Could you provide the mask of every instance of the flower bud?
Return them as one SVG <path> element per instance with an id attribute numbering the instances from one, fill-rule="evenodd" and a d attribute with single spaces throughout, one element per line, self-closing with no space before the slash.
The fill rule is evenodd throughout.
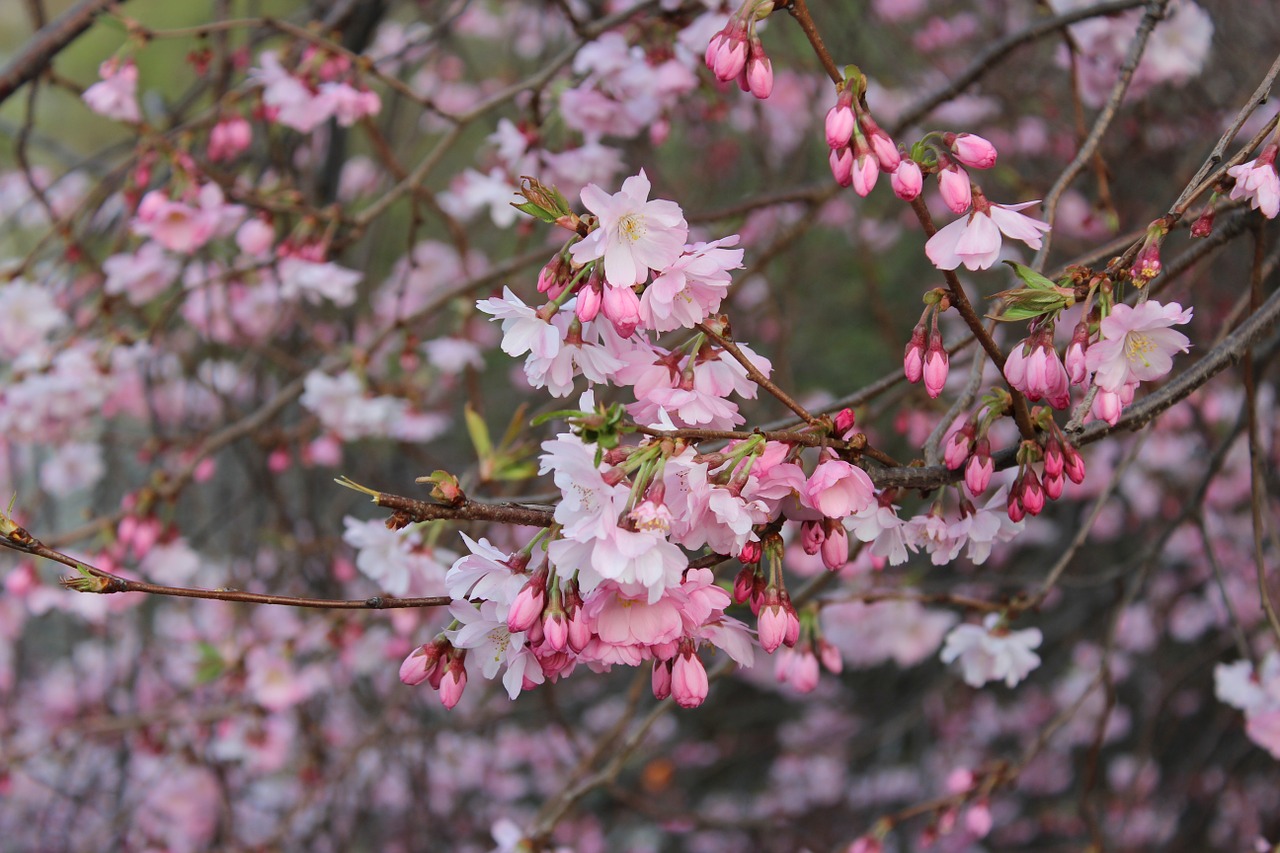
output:
<path id="1" fill-rule="evenodd" d="M 455 658 L 449 662 L 447 670 L 440 683 L 439 689 L 441 702 L 446 709 L 453 709 L 460 700 L 466 687 L 467 679 L 466 671 L 460 658 Z"/>
<path id="2" fill-rule="evenodd" d="M 748 58 L 744 71 L 748 87 L 748 91 L 758 99 L 767 99 L 771 94 L 774 80 L 771 61 L 765 52 L 759 39 L 752 37 L 750 44 Z"/>
<path id="3" fill-rule="evenodd" d="M 945 386 L 949 369 L 949 357 L 942 345 L 940 335 L 933 334 L 929 343 L 923 367 L 923 377 L 926 390 L 931 398 L 937 398 Z"/>
<path id="4" fill-rule="evenodd" d="M 855 124 L 855 118 L 852 108 L 846 104 L 839 103 L 828 111 L 825 122 L 825 130 L 828 147 L 834 149 L 847 148 L 852 137 Z"/>
<path id="5" fill-rule="evenodd" d="M 826 528 L 825 537 L 821 545 L 820 550 L 824 566 L 831 571 L 837 571 L 848 563 L 849 549 L 847 533 L 841 521 L 833 519 L 827 519 L 824 523 Z"/>
<path id="6" fill-rule="evenodd" d="M 979 136 L 967 133 L 955 134 L 946 134 L 943 139 L 948 145 L 954 158 L 965 166 L 980 170 L 992 168 L 995 164 L 997 157 L 997 152 L 993 144 L 984 138 Z"/>
<path id="7" fill-rule="evenodd" d="M 819 552 L 825 539 L 825 535 L 821 522 L 816 520 L 805 520 L 801 526 L 801 536 L 802 548 L 806 554 L 812 556 Z"/>
<path id="8" fill-rule="evenodd" d="M 902 158 L 897 168 L 893 172 L 890 179 L 892 191 L 903 201 L 912 201 L 921 194 L 923 182 L 923 175 L 919 165 L 909 158 Z"/>
<path id="9" fill-rule="evenodd" d="M 666 699 L 672 693 L 672 664 L 668 661 L 655 660 L 652 667 L 651 684 L 654 697 L 659 700 Z"/>
<path id="10" fill-rule="evenodd" d="M 976 442 L 975 451 L 969 460 L 965 470 L 965 483 L 971 495 L 976 497 L 982 494 L 987 488 L 994 471 L 994 464 L 990 454 L 990 448 L 988 439 L 984 437 Z"/>
<path id="11" fill-rule="evenodd" d="M 834 178 L 841 187 L 850 187 L 853 182 L 854 157 L 850 148 L 846 147 L 838 149 L 832 149 L 829 156 L 830 165 Z"/>
<path id="12" fill-rule="evenodd" d="M 677 656 L 672 665 L 671 694 L 682 708 L 694 708 L 702 704 L 708 694 L 709 684 L 705 668 L 695 652 L 690 647 Z"/>
<path id="13" fill-rule="evenodd" d="M 938 176 L 940 192 L 944 202 L 951 211 L 957 214 L 962 214 L 969 210 L 972 203 L 972 187 L 967 173 L 960 166 L 952 165 L 939 171 Z"/>
<path id="14" fill-rule="evenodd" d="M 905 349 L 904 356 L 904 373 L 909 382 L 916 383 L 920 381 L 923 376 L 923 363 L 926 346 L 926 330 L 922 321 L 913 329 L 911 337 Z"/>

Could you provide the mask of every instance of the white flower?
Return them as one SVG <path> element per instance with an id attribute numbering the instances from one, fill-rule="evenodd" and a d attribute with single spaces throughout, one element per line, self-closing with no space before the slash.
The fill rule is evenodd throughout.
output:
<path id="1" fill-rule="evenodd" d="M 982 627 L 970 624 L 959 625 L 948 634 L 940 657 L 945 664 L 960 660 L 965 682 L 973 687 L 979 687 L 989 681 L 1002 680 L 1010 687 L 1015 686 L 1040 664 L 1040 657 L 1032 650 L 1039 647 L 1042 641 L 1042 632 L 1035 628 L 1012 632 L 1005 628 L 998 628 L 1001 618 L 999 614 L 992 613 L 986 616 Z"/>
<path id="2" fill-rule="evenodd" d="M 563 336 L 559 329 L 537 315 L 536 311 L 523 303 L 509 288 L 504 286 L 502 298 L 493 298 L 477 301 L 477 308 L 481 311 L 492 315 L 500 321 L 504 335 L 501 348 L 508 355 L 516 357 L 528 352 L 541 359 L 552 359 L 559 353 Z"/>
<path id="3" fill-rule="evenodd" d="M 450 614 L 464 626 L 445 633 L 456 648 L 473 650 L 467 660 L 477 659 L 484 677 L 492 681 L 503 664 L 508 668 L 502 680 L 510 698 L 514 700 L 520 693 L 525 679 L 540 685 L 544 679 L 541 667 L 533 653 L 525 646 L 526 635 L 522 632 L 512 634 L 507 627 L 506 606 L 493 601 L 485 601 L 478 607 L 468 602 L 454 602 L 449 609 Z"/>
<path id="4" fill-rule="evenodd" d="M 1102 339 L 1090 346 L 1086 352 L 1086 367 L 1095 372 L 1094 383 L 1104 391 L 1119 393 L 1124 386 L 1160 378 L 1171 370 L 1173 353 L 1188 351 L 1190 343 L 1186 336 L 1168 327 L 1189 322 L 1192 316 L 1192 308 L 1184 309 L 1177 302 L 1163 305 L 1150 299 L 1136 307 L 1118 303 L 1100 324 Z"/>

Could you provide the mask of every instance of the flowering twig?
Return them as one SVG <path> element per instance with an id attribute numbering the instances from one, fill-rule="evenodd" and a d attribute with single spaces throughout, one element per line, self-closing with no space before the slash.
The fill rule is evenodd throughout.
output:
<path id="1" fill-rule="evenodd" d="M 99 594 L 127 593 L 132 592 L 175 597 L 320 609 L 384 609 L 447 606 L 452 602 L 449 596 L 413 598 L 399 598 L 391 596 L 375 596 L 363 599 L 338 600 L 245 592 L 232 589 L 206 589 L 168 586 L 127 579 L 101 569 L 49 547 L 4 516 L 0 514 L 0 546 L 62 564 L 76 570 L 79 574 L 63 578 L 63 585 L 76 591 Z"/>

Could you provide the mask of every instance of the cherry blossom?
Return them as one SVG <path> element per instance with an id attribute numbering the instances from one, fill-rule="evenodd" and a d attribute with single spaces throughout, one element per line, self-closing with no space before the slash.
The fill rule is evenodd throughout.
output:
<path id="1" fill-rule="evenodd" d="M 610 196 L 593 183 L 582 190 L 583 205 L 598 217 L 598 228 L 570 249 L 574 261 L 581 264 L 603 258 L 606 282 L 615 287 L 627 287 L 647 281 L 650 269 L 663 270 L 675 262 L 680 255 L 689 230 L 678 203 L 665 200 L 649 200 L 651 183 L 642 169 L 639 174 L 624 181 L 620 192 Z"/>
<path id="2" fill-rule="evenodd" d="M 1179 303 L 1162 304 L 1150 299 L 1136 306 L 1118 303 L 1101 323 L 1101 339 L 1090 346 L 1086 354 L 1086 363 L 1089 370 L 1094 372 L 1094 383 L 1104 391 L 1118 394 L 1124 387 L 1163 377 L 1172 367 L 1172 355 L 1190 349 L 1190 342 L 1186 336 L 1169 328 L 1173 325 L 1191 322 L 1192 309 L 1183 309 Z"/>
<path id="3" fill-rule="evenodd" d="M 1035 628 L 1013 631 L 1001 626 L 1001 615 L 993 613 L 986 616 L 981 627 L 969 624 L 957 626 L 947 635 L 946 643 L 940 655 L 944 664 L 959 661 L 965 682 L 974 688 L 991 681 L 1003 680 L 1008 687 L 1015 686 L 1040 664 L 1040 657 L 1032 650 L 1039 647 L 1042 641 L 1041 631 Z"/>
<path id="4" fill-rule="evenodd" d="M 989 203 L 979 196 L 975 198 L 974 209 L 966 219 L 959 219 L 943 227 L 926 242 L 925 252 L 938 269 L 953 270 L 962 264 L 969 270 L 989 269 L 999 257 L 1003 235 L 1025 242 L 1030 248 L 1039 249 L 1042 241 L 1041 234 L 1050 230 L 1049 224 L 1016 212 L 1038 204 L 1038 200 L 1008 206 Z"/>

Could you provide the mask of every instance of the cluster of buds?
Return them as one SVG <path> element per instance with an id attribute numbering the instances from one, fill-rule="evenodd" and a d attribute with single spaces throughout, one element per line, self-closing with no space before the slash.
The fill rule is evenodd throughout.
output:
<path id="1" fill-rule="evenodd" d="M 774 675 L 778 682 L 788 684 L 799 693 L 808 693 L 813 691 L 819 683 L 820 669 L 825 668 L 834 675 L 842 672 L 843 662 L 839 649 L 823 638 L 818 624 L 816 608 L 811 604 L 800 618 L 800 638 L 793 648 L 785 649 L 775 657 Z"/>
<path id="2" fill-rule="evenodd" d="M 931 398 L 937 398 L 945 385 L 949 370 L 949 357 L 942 340 L 937 321 L 938 313 L 950 306 L 944 291 L 934 290 L 925 295 L 926 307 L 904 351 L 904 373 L 909 382 L 916 383 L 923 379 L 926 390 Z"/>
<path id="3" fill-rule="evenodd" d="M 1033 321 L 1029 335 L 1012 349 L 1007 358 L 1003 372 L 1010 385 L 1024 394 L 1032 401 L 1047 400 L 1053 408 L 1061 410 L 1070 406 L 1070 377 L 1053 343 L 1054 321 L 1045 322 Z"/>
<path id="4" fill-rule="evenodd" d="M 465 665 L 466 650 L 457 649 L 442 635 L 430 643 L 420 646 L 407 656 L 400 668 L 399 677 L 404 684 L 414 686 L 426 682 L 439 693 L 442 704 L 448 709 L 455 707 L 463 694 L 467 681 Z"/>
<path id="5" fill-rule="evenodd" d="M 544 647 L 548 654 L 562 653 L 569 649 L 576 653 L 582 651 L 591 640 L 591 631 L 582 612 L 582 599 L 575 580 L 570 582 L 567 591 L 563 591 L 552 570 L 545 563 L 542 568 L 535 572 L 524 585 L 508 609 L 507 626 L 511 633 L 527 632 L 531 646 Z"/>
<path id="6" fill-rule="evenodd" d="M 652 670 L 651 683 L 654 697 L 661 700 L 672 696 L 680 707 L 692 708 L 700 706 L 709 693 L 709 681 L 705 667 L 697 654 L 695 641 L 686 638 L 680 641 L 677 653 L 668 660 L 655 659 Z"/>
<path id="7" fill-rule="evenodd" d="M 965 133 L 957 134 L 949 132 L 940 135 L 945 150 L 936 150 L 936 171 L 941 197 L 948 208 L 958 215 L 968 211 L 973 202 L 972 182 L 965 168 L 984 170 L 993 167 L 998 156 L 994 145 L 984 138 L 973 134 Z"/>
<path id="8" fill-rule="evenodd" d="M 982 404 L 971 419 L 948 437 L 944 449 L 944 462 L 950 470 L 965 469 L 965 485 L 971 495 L 976 498 L 986 491 L 994 471 L 994 466 L 988 434 L 991 425 L 1007 414 L 1011 406 L 1011 399 L 1006 391 L 996 388 L 985 397 Z"/>
<path id="9" fill-rule="evenodd" d="M 842 187 L 852 186 L 860 196 L 867 196 L 874 187 L 881 172 L 890 174 L 894 192 L 905 200 L 911 200 L 919 194 L 923 178 L 919 166 L 909 159 L 903 159 L 895 143 L 875 121 L 865 104 L 865 78 L 854 70 L 838 87 L 837 102 L 827 114 L 825 125 L 827 143 L 830 149 L 830 165 L 835 178 Z"/>
<path id="10" fill-rule="evenodd" d="M 710 39 L 705 56 L 706 64 L 720 82 L 737 81 L 740 88 L 760 99 L 767 99 L 772 92 L 773 84 L 772 64 L 756 31 L 757 22 L 767 17 L 774 11 L 774 0 L 746 0 L 721 31 Z"/>
<path id="11" fill-rule="evenodd" d="M 1042 444 L 1032 441 L 1024 441 L 1018 451 L 1019 473 L 1009 494 L 1007 508 L 1010 519 L 1016 522 L 1028 515 L 1037 516 L 1043 509 L 1047 500 L 1056 500 L 1062 495 L 1067 478 L 1077 485 L 1083 482 L 1085 474 L 1084 462 L 1078 451 L 1062 435 L 1050 417 L 1040 419 L 1050 428 Z M 1038 475 L 1033 464 L 1041 461 L 1042 474 Z"/>
<path id="12" fill-rule="evenodd" d="M 749 602 L 751 610 L 758 620 L 758 635 L 761 645 L 767 653 L 772 654 L 781 646 L 794 647 L 800 638 L 800 623 L 798 614 L 785 587 L 781 566 L 783 547 L 781 537 L 776 535 L 767 537 L 765 544 L 758 548 L 749 546 L 750 552 L 743 550 L 744 566 L 735 580 L 733 595 L 737 603 Z M 763 572 L 760 563 L 763 557 L 768 557 L 768 578 Z"/>

